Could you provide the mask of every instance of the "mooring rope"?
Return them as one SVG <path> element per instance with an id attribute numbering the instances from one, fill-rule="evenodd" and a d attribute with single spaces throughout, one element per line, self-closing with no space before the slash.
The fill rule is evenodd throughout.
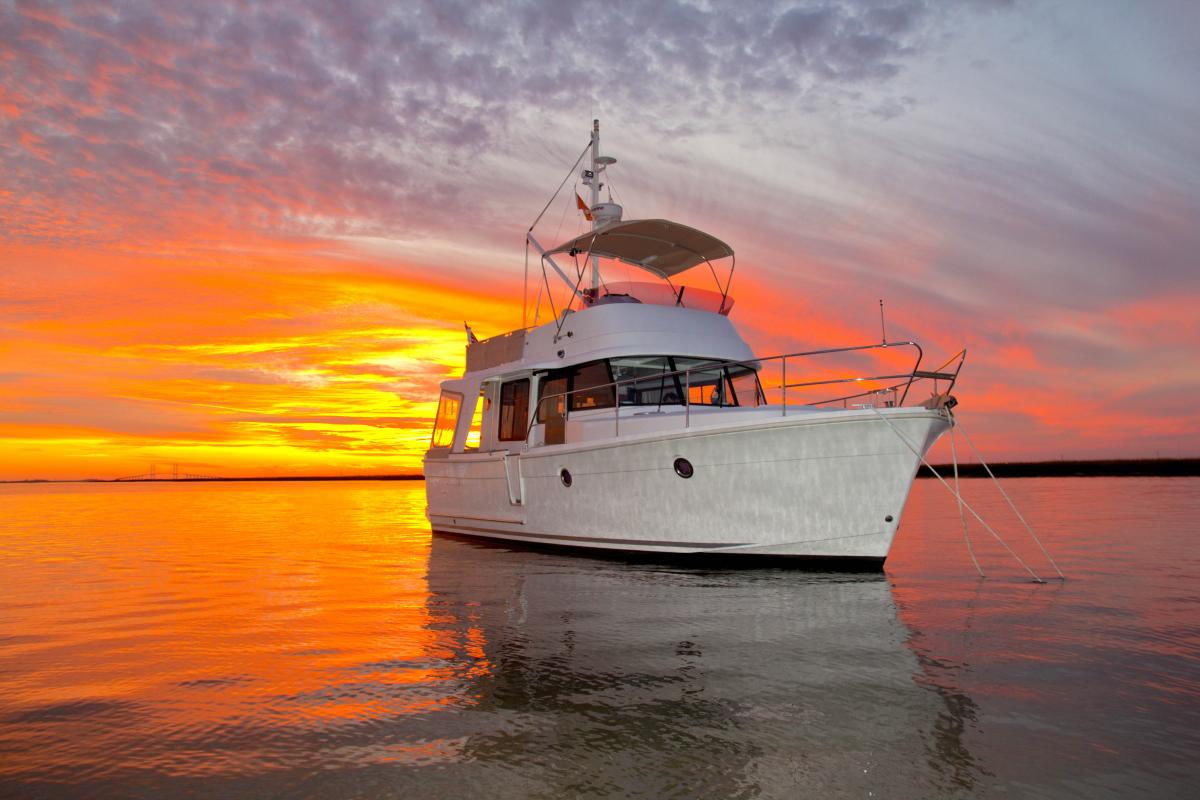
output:
<path id="1" fill-rule="evenodd" d="M 1004 489 L 1002 485 L 972 442 L 964 429 L 962 429 L 963 435 L 969 446 L 1012 510 L 1028 532 L 1031 537 L 1037 544 L 1048 561 L 1054 568 L 1061 580 L 1065 580 L 1064 574 L 1050 555 L 1040 539 L 1026 520 Z"/>
<path id="2" fill-rule="evenodd" d="M 926 459 L 922 453 L 877 409 L 872 406 L 871 410 L 890 428 L 912 453 L 916 455 L 922 464 L 928 468 L 935 478 L 952 493 L 956 494 L 962 504 L 974 517 L 1032 577 L 1035 582 L 1046 583 L 1029 566 L 978 513 L 975 509 L 958 494 Z"/>
<path id="3" fill-rule="evenodd" d="M 964 512 L 959 475 L 958 463 L 956 451 L 955 436 L 956 418 L 951 415 L 950 441 L 954 474 L 954 491 L 958 504 L 958 508 L 965 541 L 971 559 L 981 578 L 986 577 L 975 555 L 968 531 L 968 527 Z"/>

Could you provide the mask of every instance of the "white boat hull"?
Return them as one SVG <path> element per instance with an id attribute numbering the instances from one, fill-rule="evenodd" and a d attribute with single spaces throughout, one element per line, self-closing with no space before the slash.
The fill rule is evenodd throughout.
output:
<path id="1" fill-rule="evenodd" d="M 651 553 L 802 557 L 883 563 L 891 546 L 920 460 L 909 444 L 923 455 L 949 426 L 947 413 L 916 408 L 854 410 L 758 419 L 749 424 L 717 426 L 564 445 L 537 447 L 526 453 L 476 453 L 426 460 L 427 513 L 434 531 L 541 544 Z M 672 464 L 682 456 L 694 467 L 693 477 L 681 479 Z M 570 486 L 564 485 L 563 470 L 570 472 Z"/>

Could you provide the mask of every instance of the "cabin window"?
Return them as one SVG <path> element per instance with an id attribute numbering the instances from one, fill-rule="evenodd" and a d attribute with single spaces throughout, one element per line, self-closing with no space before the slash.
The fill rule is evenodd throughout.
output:
<path id="1" fill-rule="evenodd" d="M 569 395 L 569 411 L 576 411 L 588 409 L 611 408 L 614 404 L 614 390 L 607 360 L 599 360 L 547 373 L 540 383 L 539 390 L 538 421 L 543 423 L 548 415 L 563 415 L 565 397 L 555 395 Z"/>
<path id="2" fill-rule="evenodd" d="M 731 365 L 727 368 L 733 403 L 739 406 L 755 406 L 765 405 L 766 401 L 756 372 L 751 368 L 740 365 Z"/>
<path id="3" fill-rule="evenodd" d="M 615 401 L 624 406 L 647 406 L 680 405 L 685 402 L 698 405 L 756 407 L 766 403 L 756 370 L 752 366 L 709 359 L 661 356 L 628 356 L 593 362 L 547 373 L 540 384 L 537 420 L 544 423 L 549 415 L 562 417 L 566 405 L 560 395 L 570 394 L 569 411 L 612 407 Z"/>
<path id="4" fill-rule="evenodd" d="M 455 392 L 443 391 L 440 398 L 434 428 L 431 447 L 448 447 L 452 444 L 462 401 L 462 395 Z"/>
<path id="5" fill-rule="evenodd" d="M 679 405 L 682 401 L 682 394 L 676 376 L 669 375 L 673 371 L 666 356 L 616 357 L 610 361 L 614 381 L 621 382 L 617 389 L 620 404 L 639 406 Z"/>
<path id="6" fill-rule="evenodd" d="M 528 418 L 528 406 L 530 391 L 530 382 L 528 378 L 504 383 L 501 387 L 498 438 L 502 441 L 521 441 L 526 438 Z"/>
<path id="7" fill-rule="evenodd" d="M 758 406 L 766 403 L 756 371 L 751 366 L 715 360 L 680 357 L 654 356 L 615 357 L 610 362 L 614 380 L 621 382 L 617 389 L 620 405 L 649 406 L 680 405 L 686 395 L 690 403 L 701 405 L 736 406 Z"/>
<path id="8" fill-rule="evenodd" d="M 671 358 L 676 370 L 688 370 L 688 374 L 677 376 L 686 389 L 690 403 L 700 405 L 731 406 L 758 406 L 766 403 L 757 374 L 753 368 L 741 364 L 689 358 Z"/>
<path id="9" fill-rule="evenodd" d="M 475 451 L 480 448 L 482 425 L 484 411 L 488 408 L 489 401 L 485 384 L 481 386 L 479 396 L 475 405 L 470 426 L 467 433 L 463 450 Z"/>
<path id="10" fill-rule="evenodd" d="M 733 405 L 728 396 L 725 375 L 725 368 L 721 365 L 687 359 L 676 359 L 678 369 L 689 371 L 679 377 L 684 384 L 689 404 L 721 406 Z M 690 362 L 706 365 L 704 366 L 693 366 Z"/>
<path id="11" fill-rule="evenodd" d="M 607 361 L 602 360 L 579 365 L 573 368 L 570 380 L 570 411 L 599 408 L 611 408 L 614 404 L 614 389 Z"/>
<path id="12" fill-rule="evenodd" d="M 558 370 L 543 377 L 539 384 L 539 402 L 537 412 L 538 422 L 546 422 L 547 418 L 552 417 L 561 418 L 565 411 L 565 394 L 568 390 L 568 378 Z"/>

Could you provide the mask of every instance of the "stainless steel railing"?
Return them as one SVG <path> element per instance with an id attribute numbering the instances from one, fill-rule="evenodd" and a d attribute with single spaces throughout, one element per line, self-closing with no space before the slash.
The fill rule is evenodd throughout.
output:
<path id="1" fill-rule="evenodd" d="M 713 360 L 681 370 L 666 372 L 653 376 L 652 380 L 682 378 L 684 390 L 678 404 L 684 407 L 684 429 L 690 427 L 692 373 L 711 371 L 715 368 L 745 367 L 754 371 L 759 388 L 763 365 L 779 361 L 781 382 L 771 388 L 780 390 L 781 399 L 779 404 L 781 416 L 787 416 L 788 389 L 798 390 L 828 385 L 857 384 L 894 380 L 899 382 L 870 390 L 804 403 L 808 406 L 824 406 L 839 402 L 848 408 L 850 400 L 891 394 L 893 398 L 889 405 L 900 407 L 906 401 L 913 384 L 925 380 L 934 381 L 934 393 L 938 393 L 939 382 L 945 382 L 944 394 L 952 390 L 966 357 L 966 349 L 961 350 L 933 370 L 920 370 L 924 350 L 916 342 L 904 341 L 790 353 L 744 361 Z M 893 349 L 909 346 L 916 351 L 912 368 L 907 372 L 888 374 L 829 378 L 788 383 L 788 360 L 834 354 Z M 611 389 L 613 400 L 614 437 L 620 433 L 620 387 L 630 384 L 647 382 L 647 375 L 542 396 L 537 402 L 527 430 L 526 441 L 527 445 L 544 409 L 554 407 L 543 404 L 561 402 L 563 426 L 570 415 L 573 395 Z M 657 405 L 677 405 L 660 401 Z M 710 408 L 713 404 L 706 404 L 699 404 Z"/>

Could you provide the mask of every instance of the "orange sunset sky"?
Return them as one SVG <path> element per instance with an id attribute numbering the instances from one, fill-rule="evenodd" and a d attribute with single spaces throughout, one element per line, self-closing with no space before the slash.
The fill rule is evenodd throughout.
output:
<path id="1" fill-rule="evenodd" d="M 481 337 L 520 327 L 525 231 L 586 142 L 592 116 L 601 118 L 604 151 L 620 159 L 609 177 L 627 218 L 668 217 L 714 233 L 738 251 L 732 318 L 760 354 L 876 341 L 879 297 L 887 301 L 889 339 L 917 338 L 937 362 L 965 345 L 970 352 L 957 392 L 966 429 L 992 460 L 1200 455 L 1200 263 L 1200 5 L 1188 2 L 987 2 L 573 3 L 534 0 L 491 4 L 444 2 L 0 2 L 0 479 L 115 477 L 157 470 L 217 475 L 419 473 L 440 380 L 462 370 L 465 319 Z M 548 246 L 583 229 L 568 185 L 534 232 Z"/>

